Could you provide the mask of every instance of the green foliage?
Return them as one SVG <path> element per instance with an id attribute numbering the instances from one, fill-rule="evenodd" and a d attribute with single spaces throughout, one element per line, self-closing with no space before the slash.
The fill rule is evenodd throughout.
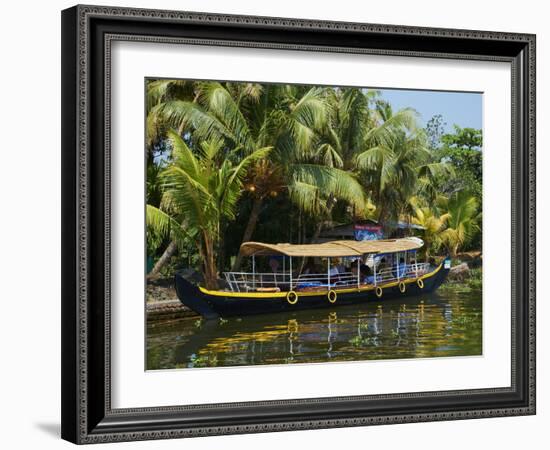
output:
<path id="1" fill-rule="evenodd" d="M 360 336 L 358 335 L 353 337 L 353 338 L 349 340 L 349 343 L 355 347 L 362 347 L 366 346 L 371 345 L 373 344 L 374 340 L 372 337 L 368 336 Z"/>
<path id="2" fill-rule="evenodd" d="M 418 128 L 418 115 L 411 107 L 396 111 L 375 92 L 363 89 L 223 82 L 192 82 L 181 80 L 147 80 L 147 246 L 149 255 L 159 258 L 173 240 L 180 252 L 169 260 L 168 272 L 177 264 L 194 267 L 202 271 L 207 284 L 216 285 L 217 270 L 226 270 L 230 256 L 236 255 L 243 236 L 274 242 L 309 242 L 317 236 L 324 224 L 345 223 L 364 218 L 376 219 L 383 224 L 402 219 L 421 226 L 428 254 L 447 250 L 454 252 L 480 243 L 481 167 L 481 131 L 456 127 L 454 133 L 444 134 L 442 116 L 434 116 L 425 129 Z"/>
<path id="3" fill-rule="evenodd" d="M 475 149 L 480 150 L 482 146 L 482 135 L 481 130 L 470 128 L 462 128 L 457 125 L 454 125 L 454 133 L 450 134 L 446 134 L 441 137 L 441 141 L 444 146 L 450 148 L 465 148 L 471 150 Z"/>
<path id="4" fill-rule="evenodd" d="M 446 134 L 441 137 L 441 145 L 437 151 L 438 156 L 441 160 L 450 162 L 455 169 L 455 176 L 441 179 L 441 191 L 451 193 L 460 190 L 467 190 L 477 197 L 479 203 L 481 203 L 482 191 L 482 131 L 470 128 L 461 128 L 455 124 L 454 129 L 454 133 Z"/>
<path id="5" fill-rule="evenodd" d="M 450 252 L 451 256 L 455 256 L 460 248 L 463 248 L 472 240 L 476 233 L 480 231 L 479 222 L 480 216 L 477 198 L 466 191 L 460 191 L 453 194 L 448 199 L 442 199 L 442 206 L 447 211 L 448 217 L 446 229 L 441 234 L 441 239 Z"/>

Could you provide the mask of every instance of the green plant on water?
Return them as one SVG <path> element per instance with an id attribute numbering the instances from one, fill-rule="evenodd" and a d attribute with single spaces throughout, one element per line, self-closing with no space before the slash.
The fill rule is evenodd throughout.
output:
<path id="1" fill-rule="evenodd" d="M 469 281 L 469 286 L 471 289 L 480 290 L 481 290 L 482 286 L 482 280 L 474 280 L 476 279 Z"/>
<path id="2" fill-rule="evenodd" d="M 455 318 L 452 320 L 452 324 L 456 326 L 471 326 L 475 323 L 479 316 L 479 314 L 475 314 L 471 316 L 462 316 Z"/>
<path id="3" fill-rule="evenodd" d="M 219 319 L 219 323 L 220 325 L 224 325 L 224 324 L 228 323 L 228 320 L 220 317 Z"/>
<path id="4" fill-rule="evenodd" d="M 372 338 L 368 336 L 366 337 L 360 336 L 356 336 L 351 339 L 348 342 L 355 347 L 361 347 L 366 345 L 370 345 L 372 342 Z"/>
<path id="5" fill-rule="evenodd" d="M 482 287 L 482 269 L 480 268 L 474 268 L 476 269 L 471 269 L 470 274 L 470 279 L 468 280 L 468 284 L 472 289 L 476 289 L 480 290 Z"/>
<path id="6" fill-rule="evenodd" d="M 192 367 L 213 367 L 217 366 L 218 361 L 216 355 L 195 355 L 195 354 L 191 356 L 190 361 L 192 363 Z"/>
<path id="7" fill-rule="evenodd" d="M 194 325 L 196 328 L 200 328 L 201 327 L 203 322 L 202 318 L 200 318 L 194 321 Z"/>
<path id="8" fill-rule="evenodd" d="M 468 278 L 462 281 L 454 281 L 448 280 L 437 289 L 442 292 L 465 293 L 469 293 L 475 290 L 482 290 L 482 269 L 480 268 L 470 269 Z"/>

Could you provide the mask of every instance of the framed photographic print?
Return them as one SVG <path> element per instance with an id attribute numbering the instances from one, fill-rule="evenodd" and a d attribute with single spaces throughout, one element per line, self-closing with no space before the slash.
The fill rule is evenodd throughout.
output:
<path id="1" fill-rule="evenodd" d="M 62 437 L 76 443 L 120 441 L 535 414 L 535 35 L 89 6 L 76 6 L 62 12 L 62 206 Z"/>

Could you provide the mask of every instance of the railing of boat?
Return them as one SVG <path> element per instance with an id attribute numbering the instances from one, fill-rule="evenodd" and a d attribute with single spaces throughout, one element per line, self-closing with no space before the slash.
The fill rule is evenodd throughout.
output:
<path id="1" fill-rule="evenodd" d="M 346 272 L 335 274 L 324 273 L 304 274 L 292 274 L 288 272 L 227 272 L 223 273 L 229 289 L 234 292 L 268 291 L 279 291 L 310 289 L 329 289 L 340 287 L 369 284 L 378 285 L 405 279 L 416 278 L 427 273 L 430 269 L 430 263 L 417 263 L 415 264 L 400 264 L 376 269 L 369 275 L 360 273 Z"/>

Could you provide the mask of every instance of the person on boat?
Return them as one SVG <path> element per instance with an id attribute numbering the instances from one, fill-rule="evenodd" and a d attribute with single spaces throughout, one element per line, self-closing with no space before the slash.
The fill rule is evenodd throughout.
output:
<path id="1" fill-rule="evenodd" d="M 329 271 L 331 277 L 338 278 L 340 273 L 337 267 L 336 266 L 332 266 Z"/>
<path id="2" fill-rule="evenodd" d="M 335 266 L 338 272 L 338 274 L 342 274 L 346 272 L 346 268 L 341 259 L 336 259 L 334 266 Z"/>
<path id="3" fill-rule="evenodd" d="M 269 265 L 272 270 L 273 273 L 277 273 L 279 266 L 279 261 L 277 257 L 273 256 L 269 258 Z"/>
<path id="4" fill-rule="evenodd" d="M 353 275 L 357 277 L 357 270 L 359 270 L 359 275 L 361 279 L 363 284 L 372 284 L 374 281 L 374 279 L 371 268 L 367 265 L 363 263 L 359 258 L 356 264 L 353 265 L 352 270 Z"/>
<path id="5" fill-rule="evenodd" d="M 313 260 L 313 258 L 308 258 L 306 263 L 304 267 L 303 274 L 309 275 L 307 274 L 313 274 L 318 273 L 316 270 L 316 266 Z"/>
<path id="6" fill-rule="evenodd" d="M 339 259 L 335 259 L 334 264 L 331 264 L 329 271 L 330 277 L 330 284 L 332 284 L 340 280 L 340 271 L 338 267 L 339 263 Z"/>

